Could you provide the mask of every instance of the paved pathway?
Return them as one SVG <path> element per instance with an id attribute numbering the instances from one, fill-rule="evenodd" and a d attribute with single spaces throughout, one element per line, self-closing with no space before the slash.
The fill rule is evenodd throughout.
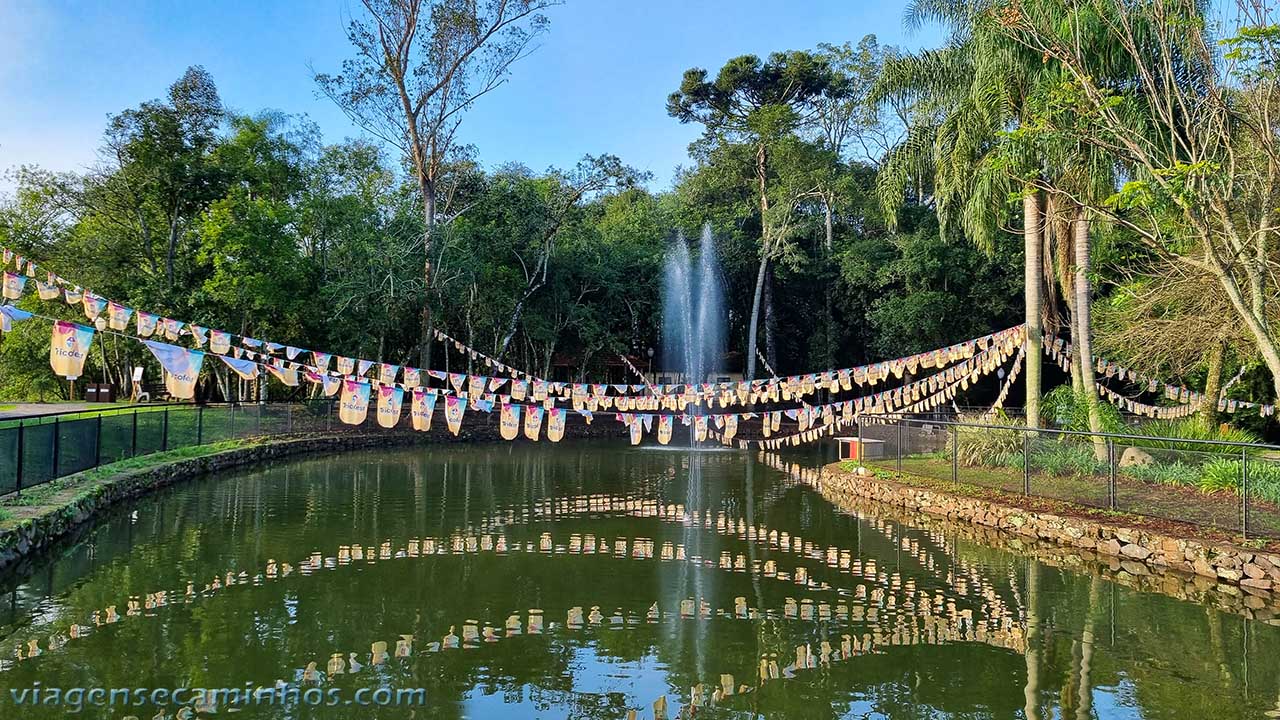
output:
<path id="1" fill-rule="evenodd" d="M 104 410 L 119 406 L 108 403 L 6 403 L 0 402 L 0 420 L 63 412 L 80 412 L 90 410 Z"/>

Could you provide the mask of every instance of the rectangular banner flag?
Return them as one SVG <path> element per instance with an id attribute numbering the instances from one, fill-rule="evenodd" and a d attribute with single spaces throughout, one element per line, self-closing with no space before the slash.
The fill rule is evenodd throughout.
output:
<path id="1" fill-rule="evenodd" d="M 414 429 L 418 431 L 430 431 L 434 410 L 438 395 L 434 392 L 429 392 L 422 388 L 415 388 L 413 392 L 411 411 L 411 416 Z"/>
<path id="2" fill-rule="evenodd" d="M 501 408 L 500 419 L 500 435 L 505 440 L 512 440 L 516 438 L 520 431 L 520 418 L 522 406 L 509 404 L 503 404 Z"/>
<path id="3" fill-rule="evenodd" d="M 158 316 L 144 311 L 138 310 L 136 314 L 136 335 L 143 337 L 149 337 L 153 335 L 157 326 Z"/>
<path id="4" fill-rule="evenodd" d="M 559 442 L 563 437 L 565 431 L 567 416 L 567 410 L 563 408 L 553 408 L 547 410 L 548 419 L 547 426 L 547 435 L 549 440 L 553 442 Z"/>
<path id="5" fill-rule="evenodd" d="M 52 332 L 50 356 L 50 364 L 55 373 L 72 381 L 82 375 L 85 361 L 95 332 L 94 328 L 63 321 L 55 321 Z"/>
<path id="6" fill-rule="evenodd" d="M 395 383 L 399 369 L 399 365 L 381 364 L 379 370 L 379 382 L 385 385 L 390 385 Z"/>
<path id="7" fill-rule="evenodd" d="M 265 365 L 268 372 L 287 386 L 292 387 L 296 387 L 299 383 L 299 377 L 296 369 L 286 368 L 281 367 L 272 362 Z"/>
<path id="8" fill-rule="evenodd" d="M 90 321 L 96 320 L 99 315 L 107 308 L 108 304 L 107 300 L 90 292 L 86 292 L 83 298 L 83 309 L 86 316 Z"/>
<path id="9" fill-rule="evenodd" d="M 399 421 L 402 406 L 404 390 L 393 385 L 385 384 L 379 386 L 378 391 L 377 422 L 381 427 L 390 429 L 395 427 Z"/>
<path id="10" fill-rule="evenodd" d="M 33 314 L 11 305 L 0 305 L 0 332 L 10 332 L 12 329 L 12 323 L 30 319 Z"/>
<path id="11" fill-rule="evenodd" d="M 466 404 L 464 400 L 457 396 L 452 395 L 445 398 L 445 415 L 448 428 L 454 435 L 458 435 L 461 427 L 461 423 L 466 409 Z"/>
<path id="12" fill-rule="evenodd" d="M 403 367 L 403 384 L 405 388 L 410 389 L 415 388 L 421 385 L 420 377 L 420 373 L 418 369 L 407 367 Z"/>
<path id="13" fill-rule="evenodd" d="M 108 325 L 112 330 L 121 331 L 127 330 L 127 325 L 133 314 L 133 310 L 113 301 L 108 303 L 107 309 L 108 317 Z"/>
<path id="14" fill-rule="evenodd" d="M 229 333 L 217 330 L 210 330 L 210 336 L 209 345 L 210 351 L 216 354 L 226 354 L 230 351 L 231 343 L 231 337 Z"/>
<path id="15" fill-rule="evenodd" d="M 355 365 L 355 360 L 352 358 L 339 356 L 337 359 L 337 369 L 339 373 L 344 376 L 350 375 L 353 373 Z"/>
<path id="16" fill-rule="evenodd" d="M 538 441 L 540 436 L 542 421 L 545 410 L 540 406 L 531 406 L 527 408 L 524 426 L 525 431 L 525 435 L 529 440 Z"/>
<path id="17" fill-rule="evenodd" d="M 369 370 L 374 364 L 372 361 L 362 359 L 358 361 L 356 374 L 361 377 L 365 376 Z"/>
<path id="18" fill-rule="evenodd" d="M 314 364 L 317 370 L 323 373 L 328 371 L 332 355 L 330 354 L 317 351 L 313 351 L 312 353 Z"/>
<path id="19" fill-rule="evenodd" d="M 166 372 L 165 380 L 166 388 L 173 397 L 180 399 L 194 399 L 195 390 L 205 353 L 154 341 L 143 341 L 146 346 L 158 360 Z"/>
<path id="20" fill-rule="evenodd" d="M 2 297 L 9 299 L 16 300 L 21 297 L 27 278 L 21 275 L 5 272 L 3 275 L 3 288 Z"/>
<path id="21" fill-rule="evenodd" d="M 259 371 L 257 363 L 248 360 L 236 359 L 228 356 L 218 355 L 231 370 L 232 370 L 241 378 L 245 380 L 252 380 L 258 377 Z"/>
<path id="22" fill-rule="evenodd" d="M 64 291 L 64 296 L 65 302 L 69 305 L 76 305 L 82 303 L 82 289 L 78 287 L 67 287 Z"/>
<path id="23" fill-rule="evenodd" d="M 208 328 L 196 325 L 190 325 L 189 328 L 190 332 L 197 347 L 203 347 L 208 340 Z"/>
<path id="24" fill-rule="evenodd" d="M 57 299 L 61 294 L 60 288 L 54 282 L 45 283 L 37 280 L 36 284 L 38 296 L 40 299 L 45 301 Z"/>
<path id="25" fill-rule="evenodd" d="M 304 373 L 307 380 L 313 383 L 322 385 L 322 391 L 325 397 L 331 397 L 339 391 L 342 383 L 341 379 L 325 374 L 324 375 L 308 370 Z"/>
<path id="26" fill-rule="evenodd" d="M 658 440 L 660 444 L 667 445 L 670 441 L 672 433 L 673 423 L 673 415 L 660 415 L 658 425 Z"/>
<path id="27" fill-rule="evenodd" d="M 342 393 L 340 401 L 339 418 L 343 423 L 351 425 L 362 425 L 367 416 L 371 387 L 369 383 L 347 380 L 343 380 Z"/>

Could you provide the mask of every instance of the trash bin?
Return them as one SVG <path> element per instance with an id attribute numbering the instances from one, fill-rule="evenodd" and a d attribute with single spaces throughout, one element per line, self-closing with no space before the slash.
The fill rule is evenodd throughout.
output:
<path id="1" fill-rule="evenodd" d="M 84 400 L 87 402 L 98 402 L 98 386 L 93 384 L 89 384 L 85 386 L 84 395 Z"/>
<path id="2" fill-rule="evenodd" d="M 115 398 L 115 390 L 113 385 L 109 384 L 98 384 L 98 402 L 114 402 Z"/>

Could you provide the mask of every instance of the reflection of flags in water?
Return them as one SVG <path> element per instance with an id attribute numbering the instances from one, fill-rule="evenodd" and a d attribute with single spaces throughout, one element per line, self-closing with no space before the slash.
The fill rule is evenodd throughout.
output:
<path id="1" fill-rule="evenodd" d="M 521 405 L 503 404 L 501 408 L 500 419 L 500 434 L 503 439 L 508 440 L 512 440 L 519 434 L 520 428 Z"/>
<path id="2" fill-rule="evenodd" d="M 454 435 L 458 435 L 460 430 L 461 424 L 466 408 L 466 404 L 464 400 L 457 396 L 447 396 L 445 404 L 445 414 L 448 428 Z"/>
<path id="3" fill-rule="evenodd" d="M 411 414 L 414 429 L 420 431 L 426 431 L 430 430 L 437 397 L 437 393 L 421 388 L 415 388 L 413 394 Z"/>
<path id="4" fill-rule="evenodd" d="M 702 442 L 707 439 L 708 431 L 708 417 L 701 415 L 696 417 L 694 421 L 695 427 L 695 438 L 698 442 Z"/>
<path id="5" fill-rule="evenodd" d="M 351 380 L 344 380 L 340 402 L 339 418 L 343 423 L 353 425 L 360 425 L 366 420 L 371 387 L 368 383 Z"/>
<path id="6" fill-rule="evenodd" d="M 232 358 L 228 356 L 219 355 L 223 362 L 241 378 L 245 380 L 252 380 L 258 377 L 259 372 L 257 363 L 251 361 Z"/>
<path id="7" fill-rule="evenodd" d="M 166 372 L 165 379 L 166 388 L 173 397 L 181 399 L 192 399 L 195 395 L 195 389 L 205 354 L 200 351 L 190 350 L 173 345 L 152 341 L 144 341 L 144 343 L 160 363 Z"/>
<path id="8" fill-rule="evenodd" d="M 538 441 L 540 436 L 542 420 L 545 410 L 540 406 L 531 406 L 527 408 L 524 426 L 526 437 L 531 440 Z"/>
<path id="9" fill-rule="evenodd" d="M 567 415 L 567 410 L 563 408 L 556 408 L 554 407 L 547 410 L 548 417 L 547 430 L 547 438 L 553 442 L 558 442 L 562 439 L 565 430 Z"/>
<path id="10" fill-rule="evenodd" d="M 393 428 L 399 423 L 404 391 L 400 388 L 393 385 L 380 385 L 378 393 L 377 421 L 380 426 L 386 428 Z"/>
<path id="11" fill-rule="evenodd" d="M 84 363 L 95 332 L 93 328 L 63 321 L 55 321 L 52 332 L 50 355 L 50 364 L 55 373 L 72 380 L 82 375 Z"/>
<path id="12" fill-rule="evenodd" d="M 632 445 L 638 445 L 641 441 L 643 433 L 643 424 L 640 417 L 636 415 L 626 415 L 622 416 L 630 431 L 630 440 Z"/>

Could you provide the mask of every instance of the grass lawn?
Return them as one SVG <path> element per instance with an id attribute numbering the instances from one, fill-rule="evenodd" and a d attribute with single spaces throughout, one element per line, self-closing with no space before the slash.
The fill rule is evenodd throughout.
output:
<path id="1" fill-rule="evenodd" d="M 0 531 L 11 529 L 26 519 L 38 516 L 74 501 L 115 477 L 121 473 L 154 467 L 181 460 L 207 456 L 233 449 L 252 446 L 260 441 L 238 439 L 191 447 L 186 447 L 123 460 L 94 468 L 78 474 L 57 479 L 25 490 L 19 495 L 11 495 L 0 501 Z"/>
<path id="2" fill-rule="evenodd" d="M 1227 491 L 1204 493 L 1192 487 L 1142 482 L 1126 475 L 1121 470 L 1116 479 L 1116 511 L 1200 525 L 1235 534 L 1240 532 L 1241 501 L 1238 493 Z M 1108 474 L 1051 474 L 1033 471 L 1030 477 L 1031 496 L 1052 499 L 1108 511 Z M 957 467 L 957 481 L 963 485 L 996 490 L 1020 496 L 1024 489 L 1024 476 L 1021 470 L 1003 467 L 967 466 L 962 464 Z M 943 488 L 953 480 L 951 459 L 936 456 L 909 456 L 902 459 L 902 473 L 942 482 L 938 487 Z M 1250 533 L 1275 537 L 1280 536 L 1280 506 L 1250 498 Z M 896 460 L 867 461 L 868 466 L 891 475 L 896 472 Z"/>

